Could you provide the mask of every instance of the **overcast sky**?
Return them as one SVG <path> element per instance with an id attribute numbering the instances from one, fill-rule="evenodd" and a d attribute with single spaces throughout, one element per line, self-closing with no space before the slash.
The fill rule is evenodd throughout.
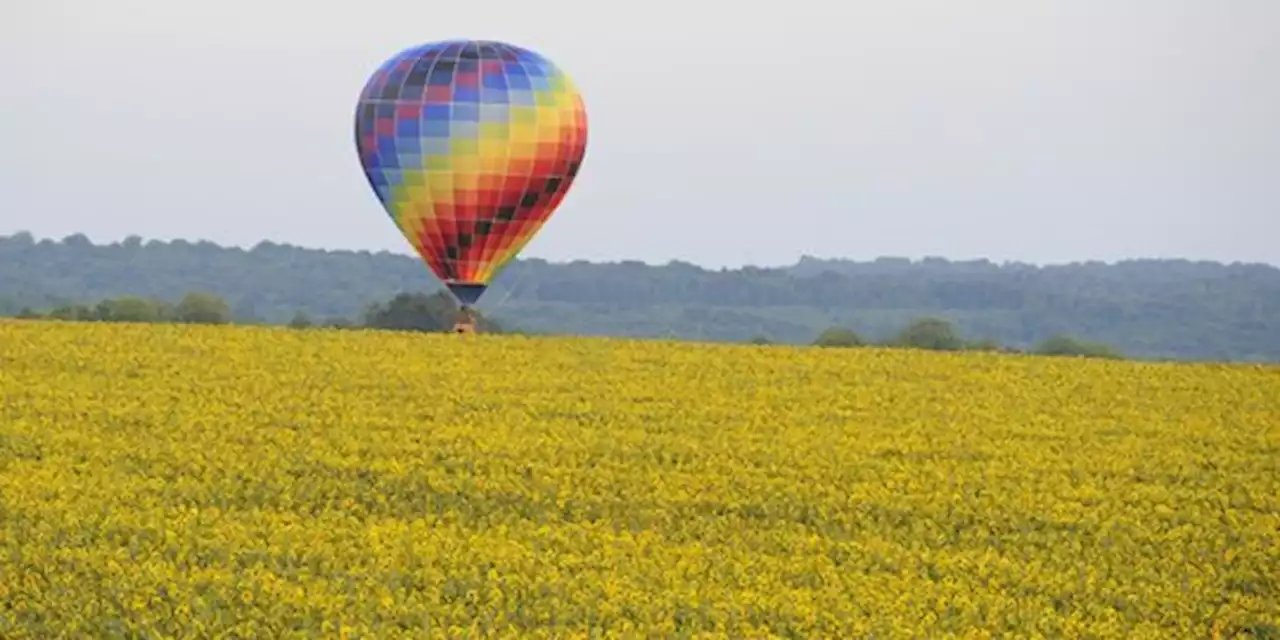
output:
<path id="1" fill-rule="evenodd" d="M 583 90 L 591 123 L 584 169 L 567 200 L 524 254 L 556 260 L 681 259 L 709 266 L 792 263 L 802 254 L 825 257 L 928 256 L 1045 262 L 1136 257 L 1179 257 L 1280 263 L 1280 3 L 1276 0 L 791 0 L 756 4 L 724 0 L 654 0 L 632 4 L 566 0 L 408 1 L 162 0 L 0 0 L 0 235 L 26 229 L 45 238 L 83 232 L 99 243 L 126 237 L 203 239 L 248 246 L 265 239 L 319 247 L 410 251 L 365 182 L 351 140 L 354 102 L 367 76 L 388 56 L 421 41 L 466 37 L 498 39 L 535 49 L 561 66 Z"/>

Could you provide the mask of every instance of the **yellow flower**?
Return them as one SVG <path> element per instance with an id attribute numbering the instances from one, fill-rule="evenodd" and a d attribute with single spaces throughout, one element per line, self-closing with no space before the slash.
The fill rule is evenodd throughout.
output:
<path id="1" fill-rule="evenodd" d="M 0 637 L 546 637 L 1094 637 L 1107 638 L 1244 637 L 1280 619 L 1280 371 L 1277 367 L 1138 363 L 869 349 L 849 351 L 593 339 L 431 335 L 270 328 L 0 322 Z"/>

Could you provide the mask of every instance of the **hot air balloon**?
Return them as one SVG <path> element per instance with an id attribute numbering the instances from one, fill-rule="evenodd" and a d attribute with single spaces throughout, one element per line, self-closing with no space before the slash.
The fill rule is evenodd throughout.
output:
<path id="1" fill-rule="evenodd" d="M 474 329 L 470 310 L 500 270 L 531 240 L 558 207 L 577 176 L 585 154 L 587 125 L 584 103 L 573 82 L 551 61 L 528 49 L 496 41 L 452 40 L 424 44 L 405 50 L 385 62 L 370 76 L 359 97 L 355 119 L 355 141 L 364 173 L 385 210 L 431 271 L 442 280 L 461 305 L 462 317 L 456 330 Z"/>

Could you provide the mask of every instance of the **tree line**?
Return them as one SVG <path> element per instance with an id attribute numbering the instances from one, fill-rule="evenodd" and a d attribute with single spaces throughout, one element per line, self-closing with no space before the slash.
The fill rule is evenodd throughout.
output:
<path id="1" fill-rule="evenodd" d="M 92 322 L 229 324 L 235 321 L 229 304 L 219 296 L 205 292 L 189 292 L 175 303 L 139 296 L 127 296 L 102 300 L 94 304 L 65 304 L 45 311 L 23 308 L 16 318 Z M 370 305 L 358 319 L 328 318 L 318 321 L 301 309 L 286 323 L 290 328 L 301 329 L 316 327 L 343 329 L 359 328 L 419 332 L 446 332 L 451 330 L 460 310 L 454 299 L 445 289 L 432 293 L 401 293 L 386 301 Z M 821 347 L 885 346 L 943 351 L 975 350 L 1021 353 L 1025 350 L 1006 346 L 992 340 L 971 341 L 964 338 L 950 321 L 942 318 L 919 318 L 913 320 L 890 340 L 879 342 L 867 339 L 848 327 L 832 327 L 822 332 L 812 344 Z M 1031 352 L 1039 354 L 1119 359 L 1123 355 L 1111 346 L 1060 335 L 1045 340 Z M 484 333 L 502 333 L 501 324 L 476 312 L 477 327 Z M 758 345 L 773 344 L 767 337 L 757 336 L 749 341 Z"/>
<path id="2" fill-rule="evenodd" d="M 161 299 L 132 295 L 105 299 L 92 304 L 76 303 L 64 304 L 45 310 L 23 308 L 14 316 L 19 319 L 34 320 L 38 319 L 89 322 L 174 323 L 222 325 L 237 322 L 227 301 L 218 295 L 206 292 L 188 292 L 174 304 Z M 355 319 L 331 317 L 316 320 L 303 310 L 297 311 L 286 325 L 298 329 L 317 327 L 345 329 L 361 328 L 406 331 L 433 332 L 451 331 L 459 313 L 459 308 L 450 294 L 443 289 L 433 294 L 417 293 L 400 293 L 388 300 L 370 305 Z M 500 324 L 476 311 L 478 329 L 487 333 L 500 333 L 502 329 Z"/>
<path id="3" fill-rule="evenodd" d="M 658 266 L 631 261 L 604 263 L 515 260 L 498 277 L 478 307 L 509 329 L 538 333 L 603 335 L 745 342 L 759 335 L 775 343 L 811 344 L 830 327 L 848 327 L 872 343 L 889 343 L 916 318 L 945 318 L 973 342 L 986 340 L 1027 351 L 1060 334 L 1112 345 L 1134 358 L 1280 361 L 1280 269 L 1267 265 L 1178 260 L 1133 260 L 1110 264 L 1091 262 L 1043 266 L 981 260 L 909 259 L 886 257 L 868 261 L 802 259 L 794 265 L 772 268 L 708 269 L 677 261 Z M 300 312 L 317 323 L 344 318 L 356 325 L 371 305 L 387 303 L 402 291 L 430 291 L 440 285 L 416 257 L 386 252 L 314 250 L 264 241 L 251 248 L 223 247 L 207 241 L 145 241 L 137 237 L 99 245 L 78 234 L 54 241 L 22 233 L 0 238 L 0 315 L 14 315 L 24 308 L 47 309 L 82 301 L 135 295 L 177 301 L 188 291 L 206 291 L 224 299 L 235 322 L 287 324 Z"/>
<path id="4" fill-rule="evenodd" d="M 1032 353 L 1041 355 L 1086 357 L 1109 359 L 1123 359 L 1124 355 L 1114 346 L 1061 334 L 1048 337 L 1029 349 L 1008 346 L 991 339 L 972 340 L 964 337 L 953 323 L 944 318 L 924 317 L 911 320 L 904 328 L 886 340 L 879 341 L 871 340 L 846 327 L 832 327 L 822 332 L 814 342 L 817 347 L 848 347 L 881 346 L 942 351 L 987 351 L 1007 353 Z M 768 344 L 767 339 L 760 337 L 752 341 L 758 344 Z"/>

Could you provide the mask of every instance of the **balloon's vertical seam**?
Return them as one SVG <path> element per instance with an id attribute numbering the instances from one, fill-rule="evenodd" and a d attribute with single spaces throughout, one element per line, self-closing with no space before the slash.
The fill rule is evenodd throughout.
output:
<path id="1" fill-rule="evenodd" d="M 475 205 L 467 222 L 470 245 L 462 248 L 462 255 L 469 264 L 466 271 L 468 280 L 478 280 L 477 273 L 483 263 L 476 251 L 476 223 L 482 210 L 482 204 L 486 199 L 484 184 L 487 180 L 487 169 L 484 165 L 484 155 L 481 151 L 483 142 L 483 130 L 485 105 L 483 84 L 484 68 L 484 55 L 480 43 L 474 42 L 470 46 L 475 47 L 476 63 L 476 92 L 477 104 L 476 125 L 474 135 L 474 145 L 475 161 L 477 166 L 476 187 L 469 198 Z"/>
<path id="2" fill-rule="evenodd" d="M 452 156 L 453 161 L 448 173 L 450 180 L 453 203 L 451 210 L 451 232 L 448 236 L 448 246 L 446 250 L 446 257 L 452 249 L 450 276 L 453 281 L 465 280 L 465 254 L 459 242 L 460 235 L 469 207 L 469 198 L 463 185 L 463 172 L 460 167 L 466 164 L 465 156 L 470 152 L 466 145 L 466 137 L 461 135 L 466 128 L 462 116 L 464 111 L 469 111 L 459 97 L 463 62 L 468 43 L 463 41 L 457 48 L 455 64 L 451 81 L 453 96 L 451 104 L 451 145 L 454 149 Z"/>
<path id="3" fill-rule="evenodd" d="M 401 175 L 399 197 L 395 199 L 399 204 L 398 210 L 391 213 L 402 233 L 408 230 L 411 237 L 418 234 L 412 232 L 421 226 L 410 222 L 417 222 L 409 195 L 407 172 L 404 152 L 408 150 L 400 133 L 401 108 L 405 90 L 411 70 L 404 73 L 392 94 L 393 98 L 389 101 L 392 109 L 394 130 L 392 136 L 394 156 Z M 392 70 L 398 69 L 407 61 L 414 60 L 417 54 L 421 51 L 421 47 L 415 47 L 404 51 L 396 57 Z M 416 250 L 421 239 L 416 242 L 410 241 Z"/>
<path id="4" fill-rule="evenodd" d="M 458 245 L 460 215 L 466 207 L 462 202 L 460 187 L 458 154 L 452 152 L 451 156 L 454 161 L 449 168 L 448 173 L 452 196 L 452 205 L 449 209 L 450 216 L 449 221 L 450 229 L 446 236 L 445 259 L 449 262 L 447 270 L 450 283 L 465 280 L 461 275 L 465 267 L 463 253 Z M 463 53 L 468 45 L 466 41 L 459 41 L 457 45 L 451 79 L 452 97 L 450 104 L 450 129 L 460 124 L 458 95 L 460 71 Z M 454 137 L 452 130 L 450 137 L 452 150 L 452 141 L 461 139 Z M 453 250 L 454 257 L 450 258 L 449 249 Z"/>
<path id="5" fill-rule="evenodd" d="M 505 242 L 501 243 L 500 255 L 506 256 L 510 256 L 510 249 L 518 245 L 522 236 L 524 236 L 526 232 L 521 224 L 519 207 L 517 207 L 515 215 L 513 215 L 510 224 L 518 233 L 504 238 Z M 536 90 L 533 85 L 532 76 L 527 65 L 517 51 L 515 57 L 516 64 L 520 66 L 529 82 L 529 87 L 528 91 L 535 104 L 533 106 L 535 117 L 534 121 L 535 132 L 537 127 L 537 112 L 536 99 L 533 95 Z M 534 175 L 537 169 L 536 164 L 531 157 L 527 165 L 528 169 L 525 175 L 524 185 L 518 195 L 522 198 L 528 192 L 533 182 Z M 514 127 L 511 135 L 514 137 Z M 519 149 L 513 144 L 513 148 Z M 514 108 L 512 116 L 514 119 Z M 491 277 L 497 274 L 490 274 Z"/>
<path id="6" fill-rule="evenodd" d="M 424 147 L 421 160 L 421 165 L 418 169 L 423 174 L 424 194 L 423 212 L 419 214 L 420 230 L 417 242 L 422 248 L 421 252 L 425 255 L 437 255 L 444 241 L 439 226 L 439 216 L 434 195 L 430 192 L 434 188 L 430 181 L 429 155 Z M 424 131 L 427 120 L 426 107 L 431 78 L 435 73 L 441 58 L 441 53 L 435 46 L 427 49 L 435 52 L 428 65 L 424 81 L 423 92 L 418 101 L 419 134 L 419 145 L 428 144 Z M 429 262 L 439 262 L 439 258 L 430 259 L 423 257 Z M 426 238 L 422 237 L 422 233 L 427 233 Z"/>
<path id="7" fill-rule="evenodd" d="M 513 130 L 512 125 L 510 80 L 503 54 L 512 54 L 509 50 L 497 43 L 492 43 L 495 57 L 493 67 L 502 78 L 503 112 L 503 132 L 506 139 L 502 151 L 502 160 L 503 174 L 509 173 L 512 159 L 512 140 Z M 481 271 L 478 275 L 478 279 L 487 280 L 490 274 L 486 273 L 497 251 L 501 237 L 491 223 L 480 248 Z M 501 187 L 496 189 L 496 206 L 503 206 L 503 200 L 507 197 L 505 179 Z"/>
<path id="8" fill-rule="evenodd" d="M 414 196 L 414 185 L 415 179 L 411 179 L 410 173 L 421 173 L 413 160 L 412 146 L 417 148 L 421 159 L 421 117 L 420 108 L 414 108 L 413 117 L 407 117 L 406 112 L 412 103 L 405 97 L 410 78 L 422 58 L 424 47 L 418 47 L 403 54 L 398 66 L 410 62 L 394 94 L 391 107 L 395 120 L 395 147 L 397 163 L 401 173 L 401 196 L 396 218 L 397 223 L 414 248 L 430 266 L 430 252 L 425 250 L 424 236 L 427 222 L 419 209 L 421 205 Z M 417 133 L 401 133 L 407 130 Z M 411 121 L 414 126 L 408 126 Z"/>

